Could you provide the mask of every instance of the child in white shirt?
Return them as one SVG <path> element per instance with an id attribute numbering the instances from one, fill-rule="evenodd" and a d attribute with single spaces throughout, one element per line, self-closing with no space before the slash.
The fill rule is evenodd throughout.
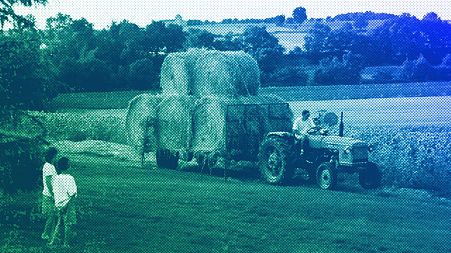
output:
<path id="1" fill-rule="evenodd" d="M 56 226 L 51 240 L 49 245 L 54 245 L 57 238 L 59 232 L 62 228 L 62 222 L 64 225 L 64 247 L 69 247 L 69 242 L 72 235 L 72 226 L 77 223 L 76 216 L 76 208 L 75 201 L 77 194 L 77 189 L 74 178 L 70 175 L 66 173 L 67 169 L 70 167 L 68 158 L 63 157 L 58 160 L 57 169 L 58 175 L 54 177 L 53 182 L 53 187 L 55 206 L 58 212 L 58 222 Z"/>
<path id="2" fill-rule="evenodd" d="M 42 236 L 41 234 L 42 239 L 49 240 L 52 232 L 53 231 L 57 221 L 57 215 L 54 204 L 54 199 L 53 194 L 52 183 L 53 177 L 57 175 L 56 169 L 54 164 L 58 151 L 55 147 L 50 147 L 47 151 L 45 157 L 45 163 L 42 170 L 43 189 L 42 196 L 42 213 L 46 218 L 46 222 Z"/>

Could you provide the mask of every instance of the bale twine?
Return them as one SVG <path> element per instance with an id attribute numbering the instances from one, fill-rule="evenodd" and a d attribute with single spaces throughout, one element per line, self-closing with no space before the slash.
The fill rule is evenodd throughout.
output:
<path id="1" fill-rule="evenodd" d="M 194 98 L 192 96 L 180 95 L 172 95 L 168 96 L 165 96 L 158 107 L 158 128 L 157 130 L 158 148 L 179 151 L 185 151 L 190 147 L 192 136 L 192 113 L 194 108 L 195 102 Z"/>
<path id="2" fill-rule="evenodd" d="M 154 151 L 156 148 L 157 139 L 156 141 L 155 123 L 157 120 L 157 109 L 159 104 L 163 99 L 161 95 L 142 94 L 135 97 L 129 102 L 127 116 L 126 115 L 125 127 L 128 144 L 143 153 L 144 152 Z"/>

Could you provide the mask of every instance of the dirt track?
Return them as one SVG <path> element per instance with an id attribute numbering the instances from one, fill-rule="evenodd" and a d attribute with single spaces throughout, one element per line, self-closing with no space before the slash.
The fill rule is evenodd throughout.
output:
<path id="1" fill-rule="evenodd" d="M 451 205 L 449 201 L 429 198 L 411 198 L 382 191 L 364 191 L 349 185 L 344 185 L 337 191 L 324 191 L 312 186 L 270 186 L 256 180 L 225 179 L 219 176 L 152 168 L 140 169 L 136 163 L 118 159 L 83 155 L 70 155 L 73 162 L 73 174 L 77 180 L 79 191 L 79 222 L 72 252 L 401 252 L 451 252 Z M 23 239 L 8 245 L 6 249 L 20 248 L 27 251 L 48 252 L 40 238 L 41 223 L 28 224 L 23 220 L 18 226 L 3 225 L 0 230 L 7 237 L 13 232 Z M 27 208 L 12 199 L 4 208 Z M 8 238 L 0 241 L 4 251 Z"/>

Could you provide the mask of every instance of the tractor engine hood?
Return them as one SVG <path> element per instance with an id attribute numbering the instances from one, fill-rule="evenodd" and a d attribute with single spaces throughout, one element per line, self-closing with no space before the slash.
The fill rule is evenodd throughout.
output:
<path id="1" fill-rule="evenodd" d="M 368 144 L 366 142 L 348 137 L 332 136 L 310 135 L 309 138 L 309 146 L 312 148 L 316 148 L 321 149 L 319 148 L 334 149 L 345 149 L 364 148 L 368 148 Z"/>

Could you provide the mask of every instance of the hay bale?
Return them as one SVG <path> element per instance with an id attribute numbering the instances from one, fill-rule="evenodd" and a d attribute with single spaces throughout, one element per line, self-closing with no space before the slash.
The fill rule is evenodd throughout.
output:
<path id="1" fill-rule="evenodd" d="M 147 152 L 156 150 L 156 146 L 157 140 L 156 141 L 155 123 L 158 117 L 157 112 L 158 106 L 164 97 L 160 95 L 141 94 L 133 98 L 129 103 L 125 124 L 126 135 L 128 144 L 141 152 Z"/>
<path id="2" fill-rule="evenodd" d="M 242 51 L 229 51 L 223 52 L 214 50 L 196 49 L 191 49 L 185 52 L 170 53 L 165 59 L 162 65 L 160 79 L 163 94 L 193 95 L 202 97 L 214 94 L 217 95 L 239 95 L 244 96 L 257 95 L 260 84 L 260 72 L 256 61 L 248 54 Z"/>
<path id="3" fill-rule="evenodd" d="M 237 67 L 236 70 L 237 70 L 236 74 L 237 76 L 235 85 L 238 95 L 246 96 L 253 95 L 253 96 L 258 95 L 258 91 L 260 87 L 260 70 L 256 61 L 252 56 L 248 54 L 243 51 L 227 51 L 223 53 L 227 56 L 233 58 L 234 63 Z"/>
<path id="4" fill-rule="evenodd" d="M 224 53 L 217 51 L 208 51 L 201 56 L 197 61 L 194 68 L 194 76 L 195 84 L 193 88 L 193 95 L 202 97 L 214 94 L 217 95 L 237 95 L 237 90 L 234 84 L 237 83 L 236 69 L 237 67 L 232 57 L 227 57 Z"/>
<path id="5" fill-rule="evenodd" d="M 192 92 L 194 84 L 194 66 L 199 57 L 201 57 L 208 50 L 202 49 L 192 48 L 185 52 L 177 52 L 171 53 L 166 56 L 164 60 L 161 68 L 160 79 L 160 85 L 162 89 L 162 93 L 165 94 L 192 95 Z"/>
<path id="6" fill-rule="evenodd" d="M 178 95 L 173 95 L 169 96 L 165 96 L 164 98 L 158 106 L 157 146 L 161 149 L 166 149 L 176 151 L 186 151 L 191 146 L 192 132 L 192 115 L 195 104 L 195 100 L 192 96 Z"/>
<path id="7" fill-rule="evenodd" d="M 238 95 L 243 96 L 256 95 L 260 86 L 260 74 L 258 66 L 255 60 L 249 55 L 241 51 L 236 52 L 232 51 L 223 52 L 211 50 L 203 53 L 201 57 L 198 58 L 194 68 L 194 84 L 193 95 L 199 96 L 216 95 L 225 95 L 234 96 Z"/>
<path id="8" fill-rule="evenodd" d="M 171 53 L 165 57 L 161 69 L 160 79 L 160 83 L 162 90 L 163 94 L 189 94 L 190 86 L 190 82 L 188 73 L 185 53 Z"/>
<path id="9" fill-rule="evenodd" d="M 208 96 L 200 99 L 196 102 L 196 106 L 193 115 L 193 128 L 192 151 L 197 152 L 212 152 L 218 150 L 224 150 L 225 146 L 225 128 L 226 124 L 225 119 L 225 105 L 233 99 L 224 97 L 214 96 Z"/>

